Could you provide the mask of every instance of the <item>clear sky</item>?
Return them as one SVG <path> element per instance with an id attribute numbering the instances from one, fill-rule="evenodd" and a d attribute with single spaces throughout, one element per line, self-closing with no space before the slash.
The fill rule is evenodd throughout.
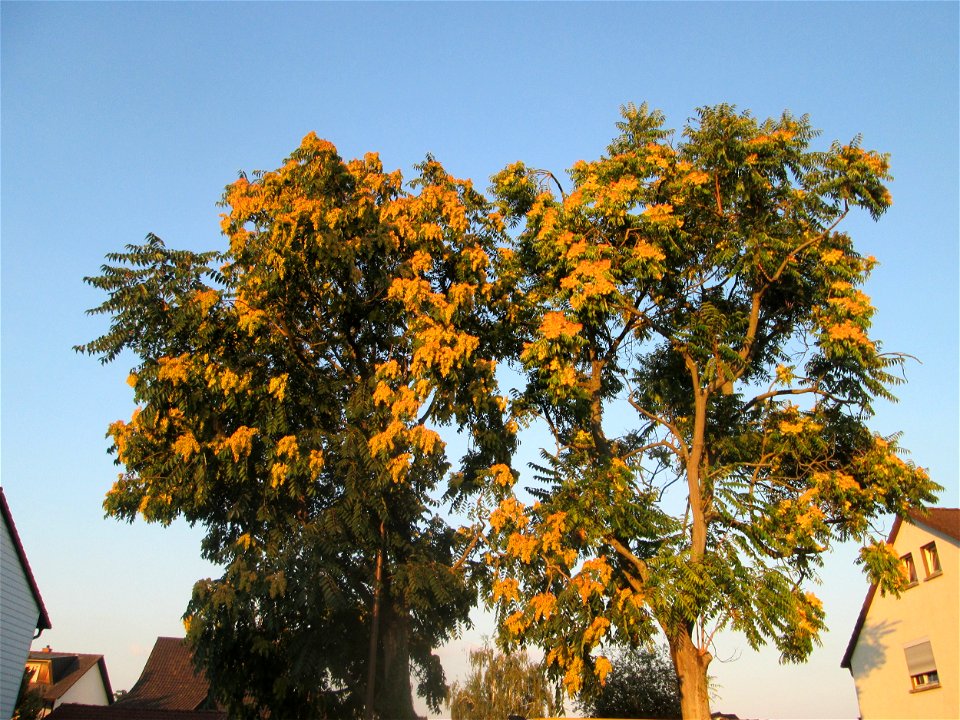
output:
<path id="1" fill-rule="evenodd" d="M 879 310 L 874 333 L 887 349 L 913 354 L 898 404 L 881 403 L 873 426 L 882 433 L 903 432 L 903 444 L 943 487 L 942 505 L 958 506 L 958 3 L 618 3 L 612 4 L 22 3 L 2 2 L 2 178 L 2 482 L 53 623 L 37 643 L 57 650 L 104 653 L 115 689 L 132 686 L 157 635 L 182 635 L 180 620 L 194 581 L 214 571 L 199 559 L 199 529 L 122 524 L 102 518 L 101 501 L 117 472 L 106 452 L 105 427 L 133 410 L 125 361 L 104 367 L 70 349 L 102 332 L 106 320 L 83 315 L 103 299 L 81 279 L 97 272 L 105 254 L 154 232 L 176 247 L 221 248 L 216 200 L 240 170 L 275 168 L 309 130 L 335 143 L 345 158 L 378 150 L 387 168 L 410 169 L 430 151 L 452 172 L 485 186 L 490 174 L 517 159 L 557 172 L 600 154 L 613 135 L 620 104 L 647 101 L 678 127 L 702 105 L 728 101 L 763 118 L 785 110 L 809 114 L 826 144 L 862 133 L 864 145 L 892 153 L 894 207 L 878 224 L 859 216 L 846 223 L 861 251 L 881 260 L 867 289 Z M 723 637 L 712 670 L 719 688 L 715 708 L 747 717 L 857 717 L 853 680 L 838 666 L 867 587 L 853 560 L 856 548 L 840 547 L 826 562 L 822 593 L 831 630 L 805 666 L 779 666 L 774 652 L 752 653 L 739 637 Z M 477 628 L 442 653 L 449 675 L 461 673 L 466 648 L 492 629 L 480 613 Z"/>

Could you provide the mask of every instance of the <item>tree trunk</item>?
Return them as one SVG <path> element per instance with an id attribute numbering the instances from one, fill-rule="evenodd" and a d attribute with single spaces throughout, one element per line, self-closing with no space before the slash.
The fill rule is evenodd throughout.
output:
<path id="1" fill-rule="evenodd" d="M 709 720 L 710 716 L 709 697 L 707 681 L 707 669 L 712 658 L 710 654 L 699 650 L 693 642 L 689 633 L 682 631 L 676 635 L 668 637 L 670 652 L 678 678 L 680 693 L 681 712 L 683 720 Z"/>
<path id="2" fill-rule="evenodd" d="M 376 689 L 376 680 L 378 652 L 380 641 L 380 621 L 383 590 L 383 550 L 381 542 L 381 547 L 377 553 L 375 572 L 374 591 L 368 657 L 367 680 L 364 708 L 364 720 L 374 720 L 374 704 Z M 384 533 L 384 524 L 381 522 L 381 540 Z"/>
<path id="3" fill-rule="evenodd" d="M 413 704 L 410 671 L 410 618 L 406 608 L 395 603 L 390 597 L 389 593 L 385 593 L 382 611 L 381 658 L 376 706 L 378 717 L 393 720 L 418 720 Z"/>

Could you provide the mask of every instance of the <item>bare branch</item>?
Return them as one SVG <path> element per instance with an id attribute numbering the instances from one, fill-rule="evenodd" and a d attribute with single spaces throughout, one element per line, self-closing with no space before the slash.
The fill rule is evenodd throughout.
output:
<path id="1" fill-rule="evenodd" d="M 668 429 L 677 441 L 678 446 L 678 454 L 682 461 L 686 459 L 689 449 L 678 428 L 668 421 L 644 409 L 635 399 L 632 391 L 628 398 L 628 402 L 636 411 L 656 424 L 661 425 Z"/>
<path id="2" fill-rule="evenodd" d="M 771 398 L 779 396 L 790 395 L 796 395 L 812 393 L 833 398 L 830 394 L 820 390 L 817 386 L 809 386 L 811 387 L 783 389 L 785 390 L 768 391 L 757 396 L 752 399 L 744 406 L 743 410 L 747 410 L 751 407 Z"/>

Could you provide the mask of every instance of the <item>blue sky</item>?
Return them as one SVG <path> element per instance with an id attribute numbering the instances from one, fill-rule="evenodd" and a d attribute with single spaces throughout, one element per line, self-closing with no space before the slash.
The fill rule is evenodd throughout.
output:
<path id="1" fill-rule="evenodd" d="M 131 687 L 156 636 L 177 634 L 193 581 L 213 571 L 199 560 L 199 532 L 177 524 L 170 529 L 103 520 L 100 501 L 117 473 L 106 451 L 105 426 L 133 409 L 125 362 L 104 367 L 70 349 L 102 332 L 104 320 L 83 315 L 102 300 L 81 278 L 96 273 L 104 255 L 153 231 L 175 247 L 222 248 L 216 200 L 240 170 L 275 168 L 311 129 L 335 143 L 346 158 L 378 150 L 386 167 L 406 172 L 430 151 L 453 173 L 484 185 L 491 174 L 517 159 L 557 172 L 600 154 L 613 135 L 620 104 L 647 101 L 678 127 L 702 105 L 728 101 L 763 118 L 785 110 L 810 114 L 825 144 L 863 133 L 864 145 L 892 153 L 894 207 L 878 224 L 858 216 L 845 225 L 862 251 L 881 260 L 867 289 L 879 310 L 874 332 L 887 349 L 913 354 L 898 404 L 880 403 L 874 427 L 885 434 L 900 431 L 913 459 L 945 487 L 942 504 L 958 505 L 958 7 L 957 3 L 621 3 L 609 4 L 37 3 L 0 4 L 2 83 L 0 171 L 2 296 L 0 387 L 2 481 L 53 622 L 38 644 L 61 650 L 104 653 L 115 689 Z M 827 562 L 822 589 L 831 630 L 806 666 L 779 666 L 773 652 L 752 653 L 740 638 L 723 637 L 718 657 L 739 659 L 712 665 L 720 693 L 714 707 L 749 717 L 856 717 L 853 682 L 838 664 L 867 586 L 843 546 Z M 477 628 L 442 654 L 453 677 L 468 646 L 491 628 L 481 616 Z"/>

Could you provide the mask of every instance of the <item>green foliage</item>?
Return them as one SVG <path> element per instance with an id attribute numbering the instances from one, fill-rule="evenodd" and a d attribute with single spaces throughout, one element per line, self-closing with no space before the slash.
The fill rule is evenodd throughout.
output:
<path id="1" fill-rule="evenodd" d="M 860 139 L 818 150 L 810 120 L 788 114 L 762 121 L 727 105 L 704 108 L 675 136 L 660 112 L 630 105 L 605 156 L 571 168 L 572 191 L 557 193 L 542 173 L 517 162 L 494 177 L 493 194 L 508 223 L 519 227 L 511 253 L 504 254 L 498 271 L 515 286 L 512 321 L 527 385 L 512 409 L 522 422 L 544 421 L 556 442 L 541 468 L 545 480 L 532 507 L 506 496 L 491 516 L 489 598 L 496 607 L 505 644 L 540 644 L 571 695 L 604 678 L 611 669 L 603 643 L 642 643 L 660 629 L 666 635 L 681 683 L 685 718 L 709 714 L 705 680 L 712 637 L 721 627 L 741 631 L 753 648 L 772 641 L 787 661 L 801 661 L 809 654 L 825 624 L 820 601 L 807 590 L 832 542 L 854 538 L 871 547 L 871 520 L 886 513 L 905 513 L 933 500 L 937 487 L 921 469 L 901 459 L 896 437 L 880 438 L 867 427 L 875 398 L 891 399 L 902 360 L 869 336 L 874 309 L 861 289 L 876 261 L 860 254 L 839 226 L 851 211 L 863 209 L 876 220 L 890 204 L 888 156 L 862 148 Z M 872 579 L 893 590 L 899 582 L 897 566 L 879 551 L 866 550 L 863 559 Z"/>
<path id="2" fill-rule="evenodd" d="M 677 718 L 681 715 L 678 683 L 671 659 L 665 648 L 657 646 L 622 648 L 611 658 L 613 667 L 604 685 L 591 694 L 585 694 L 578 698 L 578 709 L 585 717 L 608 718 Z"/>
<path id="3" fill-rule="evenodd" d="M 514 441 L 503 420 L 494 376 L 500 294 L 488 269 L 502 230 L 470 183 L 451 178 L 432 157 L 420 166 L 412 194 L 404 189 L 400 173 L 385 174 L 376 155 L 344 163 L 330 144 L 309 135 L 280 169 L 241 178 L 226 189 L 222 227 L 231 244 L 223 252 L 195 253 L 168 249 L 156 236 L 110 257 L 100 276 L 86 279 L 109 298 L 92 312 L 110 317 L 108 333 L 77 349 L 110 362 L 129 350 L 136 362 L 129 379 L 137 406 L 131 419 L 110 425 L 111 449 L 123 471 L 104 502 L 109 516 L 169 523 L 179 516 L 204 526 L 203 556 L 225 568 L 222 577 L 197 582 L 185 619 L 196 659 L 205 671 L 215 696 L 236 717 L 310 718 L 371 716 L 413 718 L 410 675 L 417 674 L 419 691 L 435 709 L 445 696 L 444 673 L 432 651 L 466 622 L 475 596 L 459 559 L 461 538 L 438 516 L 434 498 L 442 493 L 461 503 L 489 470 L 509 460 Z M 451 463 L 437 429 L 452 423 L 473 437 L 453 487 L 443 485 Z"/>
<path id="4" fill-rule="evenodd" d="M 197 583 L 187 615 L 189 636 L 218 696 L 234 715 L 411 717 L 410 673 L 434 708 L 443 698 L 443 672 L 431 650 L 467 622 L 474 572 L 497 611 L 505 649 L 533 642 L 546 649 L 546 665 L 571 695 L 603 685 L 613 667 L 604 647 L 641 644 L 663 631 L 676 669 L 684 717 L 709 715 L 706 681 L 712 638 L 723 627 L 741 632 L 753 648 L 771 641 L 790 662 L 810 654 L 826 622 L 820 601 L 808 590 L 833 542 L 859 539 L 866 573 L 886 591 L 898 592 L 903 582 L 898 565 L 871 529 L 875 517 L 921 508 L 938 490 L 923 470 L 902 459 L 897 436 L 880 437 L 868 428 L 876 398 L 891 400 L 904 359 L 870 336 L 874 309 L 862 289 L 874 264 L 839 227 L 852 211 L 879 218 L 890 204 L 888 157 L 854 141 L 817 150 L 810 120 L 788 114 L 761 121 L 728 105 L 701 108 L 678 134 L 667 128 L 662 112 L 628 105 L 605 157 L 573 166 L 569 194 L 553 174 L 515 163 L 493 177 L 493 204 L 428 156 L 408 188 L 373 155 L 344 163 L 331 145 L 309 134 L 279 169 L 237 179 L 224 194 L 226 250 L 206 253 L 170 250 L 157 237 L 112 256 L 91 284 L 107 293 L 108 332 L 78 349 L 108 362 L 130 350 L 136 412 L 108 430 L 122 473 L 104 503 L 109 515 L 168 523 L 179 517 L 206 527 L 203 554 L 225 568 L 222 578 Z M 537 468 L 543 480 L 529 508 L 516 496 L 510 460 L 519 426 L 544 422 L 556 443 Z M 438 495 L 461 512 L 480 490 L 473 528 L 455 533 L 438 515 Z M 527 383 L 512 401 L 498 395 L 496 365 L 505 361 L 523 370 Z M 468 452 L 455 464 L 439 434 L 446 425 L 468 434 Z"/>
<path id="5" fill-rule="evenodd" d="M 551 685 L 541 664 L 532 662 L 524 652 L 503 654 L 488 646 L 470 652 L 470 672 L 464 683 L 455 682 L 450 690 L 449 701 L 452 720 L 489 720 L 493 718 L 505 718 L 515 715 L 527 718 L 536 717 L 552 717 L 563 712 L 563 704 L 556 690 Z"/>
<path id="6" fill-rule="evenodd" d="M 11 720 L 38 720 L 48 714 L 41 690 L 36 687 L 30 687 L 33 672 L 25 668 Z"/>

